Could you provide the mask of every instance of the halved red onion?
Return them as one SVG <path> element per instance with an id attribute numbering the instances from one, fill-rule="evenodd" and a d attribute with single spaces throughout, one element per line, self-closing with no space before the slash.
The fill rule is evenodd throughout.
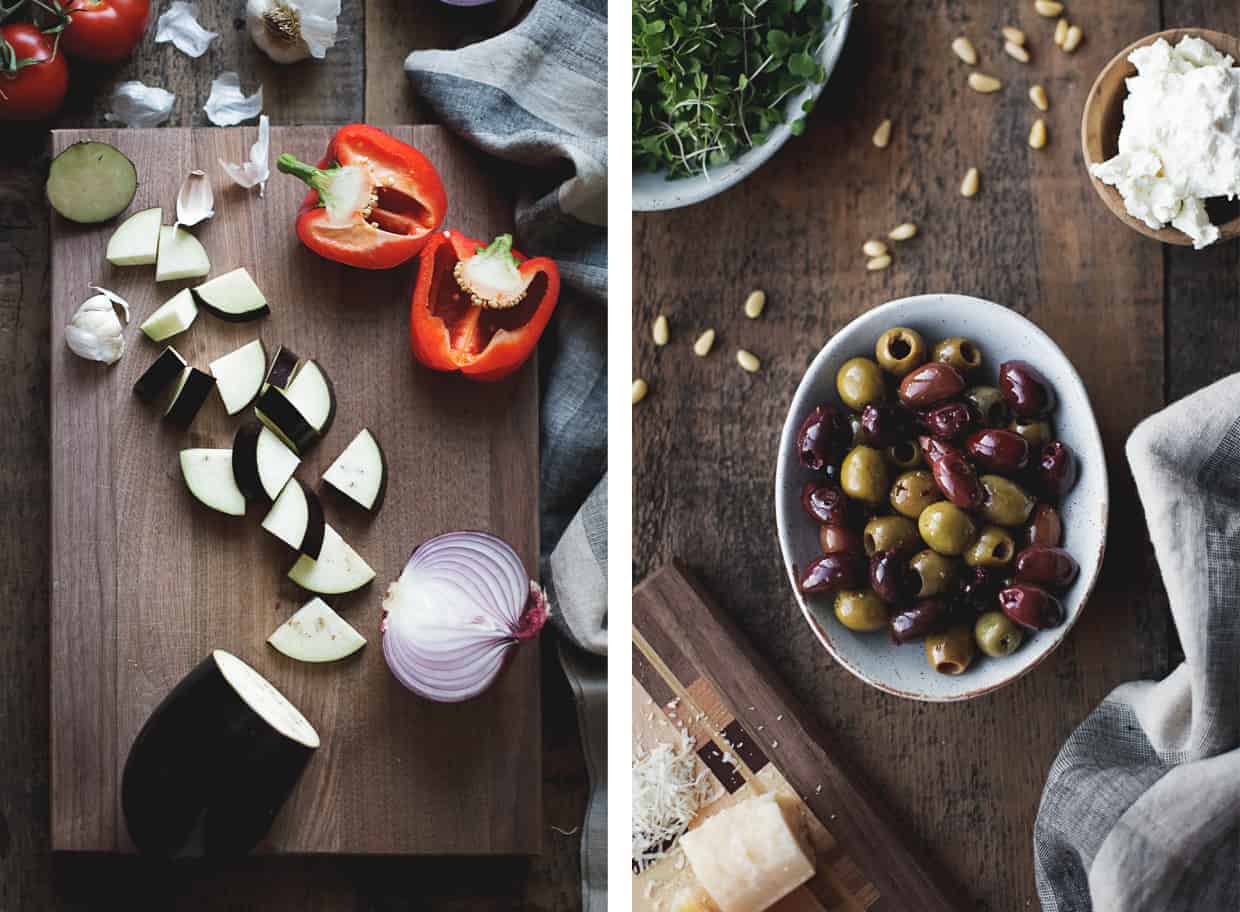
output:
<path id="1" fill-rule="evenodd" d="M 464 531 L 445 533 L 428 540 L 415 550 L 398 580 L 391 584 L 384 599 L 381 627 L 384 656 L 394 676 L 409 690 L 435 702 L 459 702 L 478 696 L 490 686 L 520 643 L 536 637 L 551 612 L 545 594 L 537 582 L 530 579 L 515 551 L 504 540 L 485 532 Z"/>

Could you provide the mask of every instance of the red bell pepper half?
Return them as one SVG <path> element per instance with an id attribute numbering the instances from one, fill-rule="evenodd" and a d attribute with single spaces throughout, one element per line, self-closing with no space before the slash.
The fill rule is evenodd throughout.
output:
<path id="1" fill-rule="evenodd" d="M 297 220 L 297 235 L 308 248 L 325 258 L 359 268 L 386 269 L 400 265 L 418 254 L 443 221 L 448 202 L 440 176 L 427 158 L 416 149 L 369 125 L 351 124 L 336 131 L 318 168 L 309 165 L 286 153 L 278 156 L 277 169 L 300 178 L 312 188 L 303 202 Z"/>
<path id="2" fill-rule="evenodd" d="M 500 235 L 489 246 L 451 230 L 436 234 L 423 249 L 413 295 L 410 333 L 413 353 L 420 363 L 437 371 L 458 371 L 474 380 L 497 381 L 516 371 L 532 353 L 556 306 L 560 282 L 557 264 L 547 257 L 528 259 L 511 249 L 511 235 Z"/>

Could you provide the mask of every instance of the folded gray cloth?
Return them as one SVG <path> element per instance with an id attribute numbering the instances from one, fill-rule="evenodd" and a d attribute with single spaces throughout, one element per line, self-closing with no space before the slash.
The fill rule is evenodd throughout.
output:
<path id="1" fill-rule="evenodd" d="M 1115 689 L 1069 738 L 1050 770 L 1034 832 L 1037 889 L 1044 909 L 1059 912 L 1221 912 L 1240 909 L 1240 377 L 1237 373 L 1144 420 L 1126 445 L 1184 654 L 1184 663 L 1163 680 L 1128 683 Z"/>
<path id="2" fill-rule="evenodd" d="M 540 347 L 542 401 L 540 447 L 541 578 L 551 598 L 554 623 L 567 640 L 560 648 L 561 664 L 577 699 L 591 792 L 582 832 L 583 905 L 586 912 L 604 912 L 606 905 L 606 653 L 607 505 L 605 472 L 607 439 L 606 374 L 607 29 L 605 0 L 538 0 L 526 18 L 503 35 L 454 51 L 420 51 L 409 54 L 404 66 L 414 86 L 444 124 L 484 151 L 523 167 L 515 215 L 516 246 L 526 254 L 556 258 L 562 278 L 560 304 Z"/>

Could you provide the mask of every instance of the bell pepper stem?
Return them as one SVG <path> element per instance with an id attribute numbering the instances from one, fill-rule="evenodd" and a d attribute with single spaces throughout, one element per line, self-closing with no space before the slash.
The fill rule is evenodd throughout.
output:
<path id="1" fill-rule="evenodd" d="M 518 260 L 511 254 L 513 239 L 511 234 L 501 234 L 485 247 L 480 246 L 476 248 L 476 256 L 502 258 L 506 256 L 516 266 Z"/>
<path id="2" fill-rule="evenodd" d="M 325 173 L 320 169 L 301 161 L 289 153 L 282 153 L 277 160 L 278 171 L 295 176 L 318 191 L 322 188 L 316 184 L 316 179 L 321 181 L 321 176 Z"/>

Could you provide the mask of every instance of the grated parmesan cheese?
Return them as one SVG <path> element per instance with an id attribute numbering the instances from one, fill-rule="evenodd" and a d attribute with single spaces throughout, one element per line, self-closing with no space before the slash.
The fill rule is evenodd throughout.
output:
<path id="1" fill-rule="evenodd" d="M 709 788 L 706 772 L 697 770 L 693 739 L 683 732 L 678 747 L 662 744 L 636 759 L 633 765 L 633 802 L 632 857 L 639 873 L 660 858 L 686 830 L 706 799 Z"/>

